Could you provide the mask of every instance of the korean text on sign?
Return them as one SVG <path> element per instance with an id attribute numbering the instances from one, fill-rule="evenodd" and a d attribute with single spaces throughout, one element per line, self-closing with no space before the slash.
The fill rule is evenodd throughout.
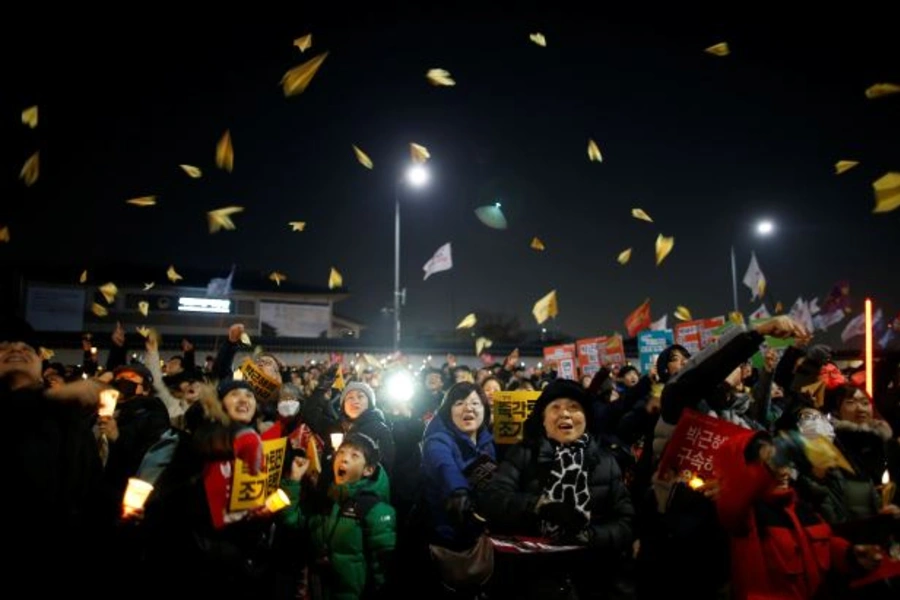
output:
<path id="1" fill-rule="evenodd" d="M 661 473 L 671 470 L 677 473 L 688 471 L 703 478 L 711 478 L 715 475 L 716 459 L 723 445 L 731 436 L 744 431 L 740 426 L 689 409 L 685 409 L 667 446 L 660 463 L 659 469 Z"/>
<path id="2" fill-rule="evenodd" d="M 256 475 L 251 475 L 248 466 L 239 459 L 235 459 L 235 464 L 229 509 L 234 512 L 253 509 L 263 505 L 267 496 L 278 489 L 283 465 L 287 438 L 282 437 L 272 440 L 263 440 L 264 468 Z"/>
<path id="3" fill-rule="evenodd" d="M 494 393 L 492 410 L 494 416 L 493 431 L 495 444 L 513 444 L 521 441 L 523 425 L 527 417 L 533 409 L 536 399 L 540 396 L 540 392 L 534 391 L 505 391 Z"/>

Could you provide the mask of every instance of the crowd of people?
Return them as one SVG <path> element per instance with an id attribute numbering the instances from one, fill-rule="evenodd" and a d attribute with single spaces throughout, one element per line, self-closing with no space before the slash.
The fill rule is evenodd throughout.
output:
<path id="1" fill-rule="evenodd" d="M 900 513 L 892 493 L 900 471 L 900 371 L 895 354 L 879 357 L 871 383 L 837 366 L 828 347 L 814 344 L 803 326 L 783 315 L 749 327 L 735 325 L 697 354 L 675 344 L 664 350 L 648 373 L 631 364 L 607 365 L 577 381 L 559 378 L 551 363 L 536 371 L 521 368 L 516 356 L 472 369 L 453 360 L 421 370 L 412 399 L 393 399 L 381 385 L 392 369 L 408 370 L 400 355 L 384 369 L 343 364 L 287 365 L 276 355 L 245 346 L 242 325 L 232 325 L 215 358 L 199 366 L 186 339 L 181 354 L 162 361 L 154 335 L 131 349 L 121 328 L 110 337 L 106 367 L 100 369 L 87 341 L 82 365 L 63 365 L 41 357 L 41 338 L 22 319 L 6 318 L 0 328 L 0 391 L 13 413 L 11 474 L 24 467 L 24 483 L 9 510 L 13 579 L 28 580 L 40 593 L 152 598 L 167 594 L 221 598 L 588 598 L 897 598 L 900 572 Z M 687 472 L 678 465 L 689 419 L 705 419 L 723 428 L 706 465 Z M 527 398 L 527 413 L 515 443 L 500 443 L 507 390 Z M 765 348 L 765 337 L 793 339 L 783 352 Z M 761 369 L 749 362 L 761 352 Z"/>

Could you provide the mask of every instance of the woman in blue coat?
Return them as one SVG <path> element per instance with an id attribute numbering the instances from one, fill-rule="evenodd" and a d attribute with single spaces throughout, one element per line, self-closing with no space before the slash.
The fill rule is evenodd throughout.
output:
<path id="1" fill-rule="evenodd" d="M 430 523 L 430 543 L 457 551 L 473 547 L 483 529 L 481 522 L 473 517 L 475 490 L 471 489 L 469 478 L 471 471 L 484 462 L 491 463 L 495 462 L 495 449 L 492 435 L 489 429 L 490 408 L 483 389 L 473 383 L 462 382 L 454 385 L 448 390 L 435 416 L 426 427 L 423 438 L 422 472 L 425 503 Z"/>

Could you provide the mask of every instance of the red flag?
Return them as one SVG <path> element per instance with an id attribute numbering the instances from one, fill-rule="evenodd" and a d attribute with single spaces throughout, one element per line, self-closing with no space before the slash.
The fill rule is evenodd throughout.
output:
<path id="1" fill-rule="evenodd" d="M 649 327 L 651 323 L 650 308 L 650 299 L 648 299 L 628 316 L 625 321 L 625 326 L 629 337 L 635 337 L 641 331 Z"/>

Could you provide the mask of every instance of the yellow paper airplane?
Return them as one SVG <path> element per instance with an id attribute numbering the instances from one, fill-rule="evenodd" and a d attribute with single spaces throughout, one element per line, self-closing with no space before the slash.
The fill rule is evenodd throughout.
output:
<path id="1" fill-rule="evenodd" d="M 659 234 L 655 245 L 656 265 L 659 266 L 672 250 L 674 246 L 674 237 L 665 237 L 661 234 Z"/>
<path id="2" fill-rule="evenodd" d="M 328 52 L 324 52 L 301 64 L 287 71 L 282 78 L 281 83 L 285 97 L 290 97 L 304 92 L 328 55 Z"/>
<path id="3" fill-rule="evenodd" d="M 297 232 L 297 231 L 301 232 L 305 230 L 306 222 L 300 221 L 294 221 L 287 223 L 292 227 L 292 231 Z"/>
<path id="4" fill-rule="evenodd" d="M 333 289 L 342 287 L 343 283 L 342 277 L 340 273 L 333 267 L 331 267 L 328 284 L 329 289 Z"/>
<path id="5" fill-rule="evenodd" d="M 235 231 L 236 227 L 231 219 L 231 215 L 242 212 L 245 208 L 237 206 L 230 206 L 208 212 L 209 229 L 211 234 L 217 232 L 222 229 Z"/>
<path id="6" fill-rule="evenodd" d="M 415 143 L 410 143 L 410 147 L 411 159 L 413 163 L 420 164 L 424 163 L 430 158 L 430 154 L 426 147 Z"/>
<path id="7" fill-rule="evenodd" d="M 145 317 L 149 316 L 148 315 L 149 309 L 149 303 L 146 301 L 140 301 L 138 304 L 138 308 L 140 313 Z"/>
<path id="8" fill-rule="evenodd" d="M 875 193 L 876 203 L 873 213 L 884 213 L 892 211 L 900 207 L 900 172 L 888 172 L 872 184 Z"/>
<path id="9" fill-rule="evenodd" d="M 79 283 L 83 284 L 87 281 L 88 275 L 88 271 L 84 270 L 81 274 L 79 278 Z"/>
<path id="10" fill-rule="evenodd" d="M 178 166 L 186 173 L 186 174 L 192 178 L 200 178 L 202 175 L 202 171 L 198 167 L 186 164 L 182 164 Z"/>
<path id="11" fill-rule="evenodd" d="M 597 162 L 602 162 L 603 158 L 599 148 L 597 144 L 593 139 L 589 139 L 587 151 L 588 155 L 590 161 Z"/>
<path id="12" fill-rule="evenodd" d="M 127 200 L 125 203 L 140 207 L 144 207 L 153 206 L 156 204 L 156 196 L 145 196 Z"/>
<path id="13" fill-rule="evenodd" d="M 618 263 L 622 265 L 626 265 L 629 261 L 631 257 L 632 252 L 632 248 L 628 248 L 620 253 L 617 258 Z"/>
<path id="14" fill-rule="evenodd" d="M 217 144 L 216 151 L 216 165 L 220 168 L 230 173 L 233 171 L 234 163 L 234 152 L 230 134 L 230 130 L 226 130 Z"/>
<path id="15" fill-rule="evenodd" d="M 547 43 L 546 44 L 546 39 L 544 35 L 540 33 L 533 33 L 529 35 L 530 42 L 531 41 L 537 45 L 542 47 L 546 47 Z"/>
<path id="16" fill-rule="evenodd" d="M 107 304 L 113 304 L 118 291 L 117 287 L 114 283 L 110 282 L 100 287 L 99 290 L 106 300 Z"/>
<path id="17" fill-rule="evenodd" d="M 728 56 L 730 53 L 730 48 L 726 42 L 722 42 L 711 46 L 705 49 L 704 51 L 710 54 L 721 57 Z"/>
<path id="18" fill-rule="evenodd" d="M 465 316 L 456 327 L 456 329 L 466 329 L 471 328 L 475 326 L 477 322 L 477 317 L 473 312 Z"/>
<path id="19" fill-rule="evenodd" d="M 545 246 L 542 241 L 538 237 L 534 237 L 530 244 L 530 248 L 535 249 L 533 250 L 541 251 L 545 250 Z"/>
<path id="20" fill-rule="evenodd" d="M 178 281 L 184 279 L 175 269 L 174 265 L 170 265 L 167 271 L 167 277 L 172 283 L 176 283 Z"/>
<path id="21" fill-rule="evenodd" d="M 476 356 L 480 356 L 483 351 L 491 347 L 493 343 L 492 340 L 485 337 L 480 337 L 475 340 Z"/>
<path id="22" fill-rule="evenodd" d="M 674 312 L 674 316 L 679 320 L 684 321 L 691 321 L 692 317 L 690 311 L 686 307 L 682 306 L 677 306 Z"/>
<path id="23" fill-rule="evenodd" d="M 651 217 L 644 210 L 640 208 L 632 208 L 631 214 L 634 218 L 652 223 L 653 221 Z"/>
<path id="24" fill-rule="evenodd" d="M 24 164 L 20 172 L 20 179 L 24 180 L 26 186 L 31 186 L 39 179 L 39 151 L 31 155 Z"/>
<path id="25" fill-rule="evenodd" d="M 352 145 L 355 155 L 359 163 L 365 167 L 369 169 L 373 169 L 373 163 L 369 156 L 360 149 L 356 145 Z"/>
<path id="26" fill-rule="evenodd" d="M 851 169 L 859 164 L 859 161 L 845 160 L 839 160 L 835 165 L 835 174 L 839 175 Z"/>
<path id="27" fill-rule="evenodd" d="M 21 114 L 21 122 L 26 125 L 33 129 L 38 126 L 38 106 L 34 105 L 23 110 Z"/>
<path id="28" fill-rule="evenodd" d="M 275 282 L 279 287 L 281 282 L 287 279 L 285 275 L 277 271 L 273 271 L 269 276 L 270 280 Z"/>
<path id="29" fill-rule="evenodd" d="M 302 52 L 304 52 L 312 46 L 312 35 L 311 33 L 297 38 L 293 41 L 293 45 L 298 48 Z"/>
<path id="30" fill-rule="evenodd" d="M 440 68 L 434 68 L 427 71 L 426 77 L 431 85 L 436 86 L 454 86 L 456 82 L 451 76 L 449 72 Z"/>
<path id="31" fill-rule="evenodd" d="M 873 99 L 893 94 L 900 93 L 900 85 L 892 83 L 876 83 L 868 88 L 865 92 L 866 98 Z"/>

